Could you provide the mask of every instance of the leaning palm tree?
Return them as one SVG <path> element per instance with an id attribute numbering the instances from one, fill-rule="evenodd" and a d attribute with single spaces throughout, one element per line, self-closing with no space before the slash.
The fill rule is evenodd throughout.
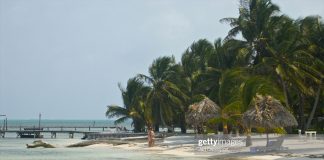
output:
<path id="1" fill-rule="evenodd" d="M 159 126 L 162 125 L 166 126 L 171 129 L 172 122 L 176 111 L 181 109 L 183 107 L 183 103 L 187 98 L 187 97 L 178 86 L 173 83 L 173 82 L 177 75 L 177 69 L 179 66 L 177 65 L 173 56 L 172 57 L 164 56 L 166 57 L 161 57 L 155 60 L 149 69 L 149 76 L 141 74 L 138 75 L 139 78 L 147 82 L 151 89 L 148 94 L 146 98 L 146 105 L 151 108 L 153 121 L 155 129 L 155 131 L 159 131 Z"/>
<path id="2" fill-rule="evenodd" d="M 289 86 L 297 92 L 301 98 L 298 106 L 299 108 L 299 127 L 303 132 L 305 128 L 304 111 L 305 104 L 303 104 L 304 99 L 306 99 L 306 96 L 317 97 L 319 96 L 321 85 L 321 79 L 323 79 L 323 62 L 315 57 L 310 51 L 308 46 L 313 44 L 309 42 L 305 36 L 302 36 L 303 32 L 300 28 L 304 28 L 302 22 L 294 21 L 287 17 L 281 17 L 280 23 L 276 24 L 275 29 L 271 31 L 269 38 L 269 42 L 267 43 L 266 48 L 271 55 L 271 57 L 266 57 L 263 59 L 264 65 L 265 64 L 271 68 L 273 73 L 274 77 L 278 77 L 278 81 L 282 87 L 285 94 L 285 103 L 287 107 L 291 107 L 289 100 Z M 317 93 L 315 93 L 315 89 L 317 87 L 319 88 Z"/>
<path id="3" fill-rule="evenodd" d="M 240 67 L 245 65 L 244 59 L 237 50 L 241 44 L 241 42 L 234 40 L 224 41 L 226 42 L 222 43 L 221 38 L 215 41 L 214 47 L 215 49 L 211 55 L 207 63 L 208 67 L 205 72 L 201 73 L 198 78 L 202 79 L 199 84 L 200 89 L 204 91 L 206 95 L 207 95 L 220 106 L 221 110 L 220 112 L 220 116 L 211 120 L 216 123 L 222 123 L 224 135 L 228 133 L 228 125 L 233 124 L 235 120 L 240 115 L 242 103 L 240 95 L 241 86 L 243 83 L 247 73 L 245 68 Z"/>
<path id="4" fill-rule="evenodd" d="M 275 99 L 270 96 L 265 96 L 257 95 L 254 100 L 254 103 L 252 104 L 250 109 L 245 112 L 244 113 L 242 118 L 243 122 L 244 125 L 249 128 L 254 127 L 262 127 L 266 129 L 267 135 L 267 146 L 269 141 L 268 133 L 270 129 L 281 127 L 295 126 L 298 125 L 298 124 L 295 118 L 279 101 Z"/>
<path id="5" fill-rule="evenodd" d="M 185 102 L 183 110 L 178 114 L 181 129 L 182 133 L 186 133 L 186 127 L 185 114 L 188 110 L 189 106 L 200 99 L 203 92 L 199 90 L 199 83 L 202 79 L 198 77 L 202 72 L 206 71 L 209 57 L 213 54 L 214 50 L 213 44 L 205 39 L 201 39 L 196 42 L 192 43 L 190 47 L 184 52 L 181 58 L 181 65 L 179 74 L 181 78 L 175 83 L 189 98 Z"/>
<path id="6" fill-rule="evenodd" d="M 128 80 L 126 89 L 124 89 L 119 83 L 119 88 L 122 94 L 122 98 L 124 105 L 125 106 L 112 105 L 108 105 L 107 107 L 106 116 L 110 118 L 117 117 L 119 118 L 113 123 L 117 124 L 122 123 L 128 119 L 132 119 L 133 120 L 132 124 L 134 125 L 134 132 L 140 132 L 144 130 L 144 127 L 145 123 L 143 119 L 143 112 L 141 104 L 141 100 L 149 90 L 149 88 L 145 86 L 144 86 L 143 82 L 136 78 L 132 78 Z"/>
<path id="7" fill-rule="evenodd" d="M 324 23 L 320 16 L 309 16 L 298 21 L 299 26 L 302 37 L 302 38 L 307 39 L 307 53 L 308 53 L 315 58 L 311 58 L 311 65 L 307 65 L 310 67 L 318 71 L 317 77 L 319 77 L 316 82 L 313 79 L 313 83 L 309 83 L 310 88 L 315 88 L 312 90 L 318 90 L 310 97 L 315 97 L 313 104 L 312 110 L 309 116 L 305 129 L 307 130 L 310 126 L 315 114 L 317 107 L 318 106 L 321 93 L 324 89 L 323 81 L 324 77 L 324 38 L 323 40 L 324 34 Z"/>

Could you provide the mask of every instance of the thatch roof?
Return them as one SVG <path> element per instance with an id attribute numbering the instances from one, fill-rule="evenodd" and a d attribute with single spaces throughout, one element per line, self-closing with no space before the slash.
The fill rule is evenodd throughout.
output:
<path id="1" fill-rule="evenodd" d="M 201 101 L 197 103 L 195 103 L 189 106 L 189 109 L 186 115 L 186 119 L 187 123 L 196 126 L 200 125 L 203 123 L 207 122 L 209 119 L 217 117 L 219 113 L 220 109 L 220 107 L 215 103 L 213 101 L 206 97 Z"/>
<path id="2" fill-rule="evenodd" d="M 273 128 L 282 127 L 293 126 L 297 126 L 298 124 L 295 118 L 279 101 L 275 99 L 270 96 L 263 96 L 257 95 L 255 98 L 253 106 L 243 114 L 243 124 L 248 127 L 262 127 L 270 129 Z"/>

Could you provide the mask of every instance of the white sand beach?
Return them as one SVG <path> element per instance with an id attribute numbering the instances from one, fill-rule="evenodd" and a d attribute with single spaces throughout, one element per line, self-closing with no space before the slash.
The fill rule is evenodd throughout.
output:
<path id="1" fill-rule="evenodd" d="M 87 146 L 87 148 L 111 148 L 119 150 L 123 150 L 150 153 L 164 155 L 170 155 L 174 156 L 183 157 L 217 159 L 239 159 L 246 160 L 244 159 L 267 160 L 273 160 L 292 159 L 296 160 L 313 159 L 323 159 L 324 151 L 324 136 L 318 136 L 315 140 L 315 138 L 312 139 L 304 137 L 300 137 L 294 136 L 285 138 L 283 145 L 284 147 L 288 147 L 288 150 L 268 152 L 256 153 L 250 153 L 250 147 L 243 147 L 241 146 L 237 147 L 235 151 L 227 152 L 198 152 L 194 149 L 197 145 L 197 140 L 194 136 L 190 135 L 191 136 L 173 136 L 166 138 L 161 142 L 156 143 L 155 147 L 148 148 L 147 143 L 141 142 L 131 142 L 128 144 L 115 145 L 107 144 L 98 144 Z M 266 135 L 252 135 L 253 146 L 266 146 Z M 270 135 L 270 138 L 275 139 L 278 135 Z"/>

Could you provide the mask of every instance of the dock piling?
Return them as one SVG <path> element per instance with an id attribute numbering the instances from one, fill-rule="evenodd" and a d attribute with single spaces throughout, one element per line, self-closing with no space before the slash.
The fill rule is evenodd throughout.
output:
<path id="1" fill-rule="evenodd" d="M 72 132 L 69 133 L 69 138 L 74 138 L 74 133 Z"/>
<path id="2" fill-rule="evenodd" d="M 56 132 L 51 132 L 51 136 L 52 140 L 54 138 L 56 138 Z"/>

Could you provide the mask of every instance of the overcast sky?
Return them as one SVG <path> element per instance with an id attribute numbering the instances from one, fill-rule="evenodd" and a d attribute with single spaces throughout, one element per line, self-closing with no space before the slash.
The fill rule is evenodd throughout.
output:
<path id="1" fill-rule="evenodd" d="M 148 67 L 154 59 L 160 56 L 174 54 L 178 61 L 185 49 L 193 42 L 203 38 L 213 41 L 219 37 L 224 37 L 229 29 L 229 25 L 218 22 L 223 17 L 238 17 L 239 0 L 110 0 L 0 0 L 0 114 L 5 114 L 11 119 L 24 119 L 37 118 L 40 111 L 45 119 L 103 119 L 107 104 L 115 104 L 122 105 L 121 95 L 116 83 L 121 82 L 124 86 L 128 79 L 139 73 L 147 73 Z M 294 18 L 317 14 L 324 17 L 324 0 L 274 0 L 281 8 L 282 12 Z"/>

